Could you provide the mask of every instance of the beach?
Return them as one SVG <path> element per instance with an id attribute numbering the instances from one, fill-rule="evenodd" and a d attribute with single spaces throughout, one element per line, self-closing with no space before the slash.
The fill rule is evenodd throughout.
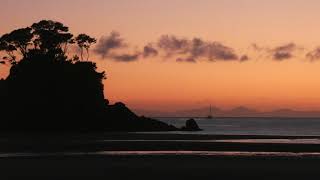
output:
<path id="1" fill-rule="evenodd" d="M 12 134 L 2 135 L 0 139 L 0 153 L 32 153 L 55 152 L 88 152 L 111 151 L 211 151 L 256 152 L 320 152 L 320 136 L 278 136 L 256 135 L 215 135 L 183 134 L 131 133 L 70 133 L 66 134 L 46 133 L 30 133 L 28 134 Z"/>
<path id="2" fill-rule="evenodd" d="M 318 168 L 320 161 L 320 144 L 316 143 L 320 137 L 314 136 L 264 136 L 242 135 L 193 135 L 141 133 L 112 133 L 90 134 L 83 133 L 54 135 L 49 133 L 41 135 L 37 134 L 9 135 L 2 135 L 1 142 L 1 152 L 0 157 L 1 179 L 75 179 L 79 180 L 86 179 L 117 179 L 121 178 L 148 179 L 180 179 L 193 179 L 197 178 L 208 179 L 272 179 L 308 179 L 320 175 Z M 301 143 L 294 143 L 299 139 L 307 142 Z M 254 140 L 269 141 L 263 142 L 255 142 Z M 290 142 L 283 142 L 284 138 Z M 314 139 L 311 143 L 307 140 Z M 245 140 L 239 142 L 234 140 Z"/>
<path id="3" fill-rule="evenodd" d="M 320 175 L 318 168 L 320 162 L 319 158 L 282 157 L 262 156 L 258 157 L 250 156 L 220 156 L 164 155 L 92 155 L 82 155 L 80 156 L 60 156 L 42 157 L 10 158 L 1 158 L 0 162 L 1 174 L 1 179 L 74 179 L 78 180 L 101 179 L 193 179 L 197 178 L 206 179 L 302 179 L 310 179 Z"/>

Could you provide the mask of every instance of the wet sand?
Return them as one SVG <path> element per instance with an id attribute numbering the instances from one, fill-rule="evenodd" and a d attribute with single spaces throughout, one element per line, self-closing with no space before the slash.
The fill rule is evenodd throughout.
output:
<path id="1" fill-rule="evenodd" d="M 319 139 L 320 137 L 278 136 L 242 136 L 206 135 L 147 134 L 125 133 L 111 133 L 106 134 L 62 134 L 58 135 L 46 134 L 3 135 L 0 139 L 0 154 L 11 153 L 12 156 L 0 157 L 0 179 L 65 179 L 69 180 L 116 179 L 240 179 L 316 179 L 320 176 L 320 144 L 257 143 L 223 142 L 217 142 L 213 140 L 256 139 Z M 186 151 L 190 152 L 195 151 L 222 152 L 215 154 L 200 153 L 196 154 L 188 153 L 183 154 L 157 153 L 143 153 L 143 151 Z M 141 154 L 119 153 L 121 151 L 135 151 L 142 152 Z M 24 157 L 23 153 L 43 154 L 41 156 L 29 155 Z M 264 152 L 258 155 L 246 154 L 246 152 Z M 317 155 L 300 155 L 297 153 L 311 153 L 317 153 Z M 283 153 L 269 154 L 265 152 L 283 152 Z M 15 156 L 16 153 L 22 153 L 22 156 Z M 220 154 L 228 151 L 230 154 Z"/>
<path id="2" fill-rule="evenodd" d="M 241 135 L 193 135 L 165 134 L 149 134 L 127 133 L 107 133 L 103 134 L 62 134 L 58 135 L 48 134 L 35 134 L 11 135 L 1 136 L 0 141 L 0 153 L 25 152 L 83 152 L 106 151 L 243 151 L 266 152 L 320 152 L 320 144 L 308 143 L 301 144 L 297 143 L 280 143 L 272 142 L 272 139 L 300 139 L 319 140 L 320 137 L 316 136 L 263 136 Z M 254 143 L 246 142 L 239 142 L 234 140 L 240 140 L 253 139 L 269 139 L 269 142 L 258 142 Z"/>
<path id="3" fill-rule="evenodd" d="M 229 157 L 221 156 L 194 156 L 190 155 L 176 156 L 163 155 L 143 156 L 114 156 L 102 155 L 96 156 L 57 157 L 25 158 L 4 158 L 0 160 L 1 175 L 1 179 L 29 179 L 36 180 L 51 179 L 82 180 L 105 179 L 177 179 L 317 179 L 320 174 L 319 168 L 320 160 L 316 158 L 278 157 L 241 157 L 233 156 Z"/>

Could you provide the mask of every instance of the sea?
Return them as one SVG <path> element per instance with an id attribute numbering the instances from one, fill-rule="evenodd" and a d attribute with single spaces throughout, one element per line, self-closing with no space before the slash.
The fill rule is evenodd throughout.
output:
<path id="1" fill-rule="evenodd" d="M 315 136 L 320 136 L 320 118 L 260 118 L 257 117 L 253 118 L 214 118 L 210 119 L 204 118 L 194 118 L 203 131 L 193 132 L 184 132 L 180 131 L 172 132 L 162 132 L 166 134 L 170 133 L 177 134 L 197 134 L 220 135 L 263 135 L 278 136 L 281 138 L 269 139 L 223 139 L 201 140 L 129 140 L 109 140 L 111 139 L 89 142 L 92 143 L 112 142 L 117 143 L 135 142 L 139 143 L 143 142 L 147 143 L 152 142 L 166 143 L 171 142 L 196 142 L 214 143 L 218 142 L 255 143 L 303 144 L 314 145 L 320 145 L 320 138 Z M 102 149 L 101 151 L 85 152 L 58 152 L 50 153 L 46 152 L 36 153 L 15 152 L 11 153 L 0 153 L 0 158 L 17 157 L 49 157 L 72 156 L 79 156 L 79 157 L 92 155 L 93 156 L 99 155 L 118 156 L 162 156 L 173 155 L 178 156 L 182 155 L 205 156 L 256 156 L 269 157 L 273 156 L 278 157 L 315 157 L 320 159 L 320 152 L 304 152 L 294 153 L 289 150 L 286 152 L 274 152 L 269 150 L 265 152 L 229 151 L 176 151 L 174 150 L 162 151 L 105 151 Z M 157 119 L 177 127 L 182 127 L 189 118 L 157 118 Z M 285 136 L 299 136 L 299 138 L 285 138 Z M 155 133 L 153 132 L 144 132 L 147 133 Z"/>
<path id="2" fill-rule="evenodd" d="M 214 118 L 210 119 L 204 118 L 195 118 L 195 119 L 199 126 L 204 131 L 194 132 L 171 132 L 174 133 L 203 134 L 216 135 L 260 135 L 299 136 L 320 136 L 320 118 Z M 181 127 L 185 125 L 186 120 L 191 118 L 157 118 L 160 120 L 169 124 L 173 125 L 177 127 Z"/>

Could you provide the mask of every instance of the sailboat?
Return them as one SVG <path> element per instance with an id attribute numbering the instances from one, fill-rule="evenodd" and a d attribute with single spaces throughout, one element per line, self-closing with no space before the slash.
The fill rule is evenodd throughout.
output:
<path id="1" fill-rule="evenodd" d="M 210 109 L 209 112 L 210 110 L 208 117 L 207 115 L 207 119 L 213 119 L 212 112 L 212 106 L 210 104 Z"/>

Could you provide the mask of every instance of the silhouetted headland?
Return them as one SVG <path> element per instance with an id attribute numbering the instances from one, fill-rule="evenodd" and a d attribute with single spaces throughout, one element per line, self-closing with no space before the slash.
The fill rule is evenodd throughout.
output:
<path id="1" fill-rule="evenodd" d="M 203 129 L 200 129 L 197 123 L 194 119 L 190 119 L 186 121 L 186 125 L 185 126 L 181 128 L 181 130 L 186 131 L 200 131 Z"/>
<path id="2" fill-rule="evenodd" d="M 93 38 L 84 34 L 75 37 L 70 33 L 68 28 L 61 23 L 47 20 L 43 20 L 29 27 L 16 30 L 2 36 L 0 40 L 0 50 L 8 55 L 3 58 L 0 65 L 7 65 L 11 66 L 10 73 L 6 79 L 0 80 L 0 99 L 1 131 L 82 131 L 173 131 L 178 130 L 178 128 L 156 120 L 144 117 L 139 117 L 129 109 L 121 102 L 110 105 L 108 100 L 104 96 L 104 86 L 102 82 L 106 77 L 105 72 L 98 72 L 96 63 L 89 61 L 89 47 L 97 41 Z M 80 57 L 76 55 L 70 59 L 67 55 L 68 46 L 73 44 L 78 45 L 80 52 Z M 85 51 L 88 57 L 84 60 Z"/>

